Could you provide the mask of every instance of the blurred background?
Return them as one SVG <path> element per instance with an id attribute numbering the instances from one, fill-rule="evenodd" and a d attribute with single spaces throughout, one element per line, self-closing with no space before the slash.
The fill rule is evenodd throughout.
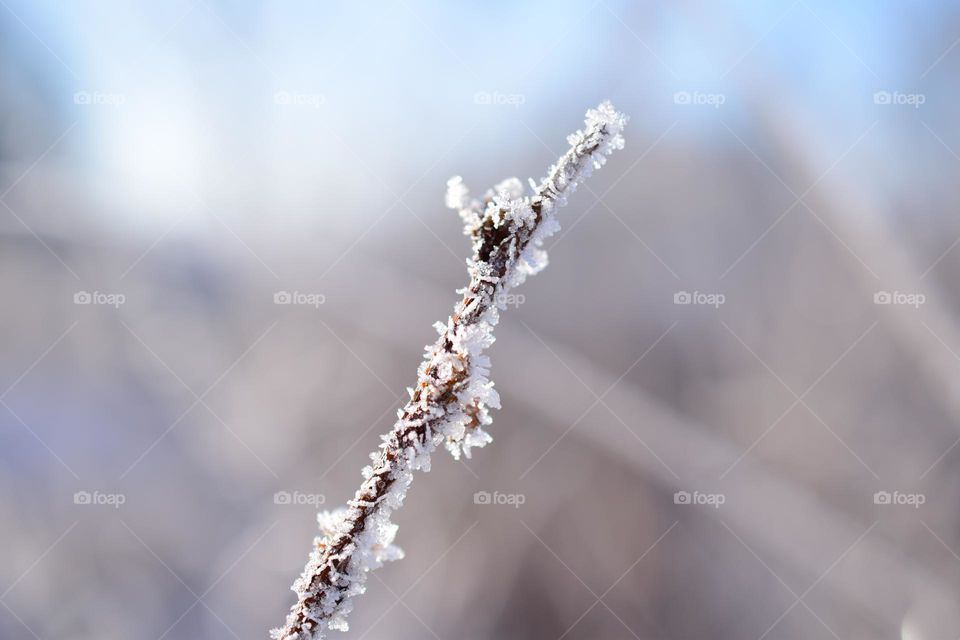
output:
<path id="1" fill-rule="evenodd" d="M 394 419 L 436 321 L 447 317 L 466 278 L 467 243 L 456 214 L 442 207 L 446 179 L 459 173 L 478 195 L 507 176 L 541 178 L 589 107 L 607 98 L 631 116 L 626 147 L 573 198 L 550 245 L 551 267 L 525 285 L 498 327 L 492 372 L 505 407 L 495 416 L 493 445 L 460 464 L 438 452 L 431 474 L 419 476 L 397 520 L 407 558 L 376 573 L 356 607 L 347 638 L 938 639 L 960 638 L 960 354 L 960 219 L 957 214 L 960 131 L 955 125 L 960 59 L 960 6 L 930 0 L 721 2 L 388 2 L 0 1 L 0 336 L 0 638 L 260 639 L 282 622 L 316 529 L 315 509 L 342 505 L 360 484 L 360 469 Z"/>

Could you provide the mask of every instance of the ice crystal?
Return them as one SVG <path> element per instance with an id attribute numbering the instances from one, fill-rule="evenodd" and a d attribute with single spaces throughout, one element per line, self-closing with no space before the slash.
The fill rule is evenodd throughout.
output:
<path id="1" fill-rule="evenodd" d="M 328 630 L 346 630 L 353 597 L 364 592 L 368 573 L 403 554 L 393 543 L 397 528 L 390 520 L 392 512 L 401 506 L 416 470 L 429 471 L 431 453 L 442 444 L 457 460 L 492 441 L 485 429 L 492 421 L 490 410 L 500 408 L 500 399 L 489 376 L 490 360 L 483 352 L 494 343 L 494 332 L 506 293 L 548 265 L 542 242 L 559 229 L 555 214 L 584 178 L 603 165 L 608 155 L 624 146 L 622 131 L 627 119 L 606 102 L 586 113 L 585 128 L 567 137 L 571 148 L 549 170 L 547 176 L 528 193 L 517 178 L 508 178 L 486 192 L 482 201 L 473 198 L 459 176 L 448 181 L 445 205 L 459 212 L 474 253 L 467 263 L 470 284 L 457 292 L 463 296 L 446 322 L 435 323 L 439 338 L 428 346 L 418 372 L 418 380 L 392 431 L 386 434 L 363 474 L 364 482 L 346 508 L 318 515 L 320 532 L 303 573 L 293 586 L 298 598 L 283 628 L 271 631 L 274 640 L 321 640 Z"/>

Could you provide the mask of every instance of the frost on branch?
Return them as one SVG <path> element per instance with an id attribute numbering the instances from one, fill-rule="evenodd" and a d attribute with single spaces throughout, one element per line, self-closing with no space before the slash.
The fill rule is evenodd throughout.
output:
<path id="1" fill-rule="evenodd" d="M 492 439 L 485 429 L 492 421 L 489 411 L 500 407 L 500 398 L 489 378 L 490 362 L 484 352 L 494 341 L 493 331 L 510 290 L 548 265 L 542 242 L 560 228 L 554 215 L 583 179 L 605 163 L 607 156 L 624 145 L 622 134 L 627 119 L 606 102 L 586 113 L 585 127 L 568 137 L 569 149 L 549 170 L 546 177 L 527 194 L 521 182 L 511 177 L 486 192 L 482 201 L 471 197 L 460 177 L 449 180 L 445 204 L 459 212 L 472 243 L 472 255 L 467 261 L 469 284 L 457 292 L 463 296 L 446 322 L 437 322 L 438 340 L 428 347 L 418 371 L 418 381 L 392 430 L 382 437 L 382 442 L 363 471 L 364 482 L 346 508 L 318 515 L 320 532 L 303 573 L 293 586 L 299 600 L 291 609 L 284 627 L 270 632 L 274 640 L 321 640 L 329 629 L 346 630 L 353 596 L 364 593 L 368 573 L 387 561 L 402 558 L 402 552 L 392 544 L 398 527 L 389 520 L 393 511 L 401 506 L 415 470 L 429 471 L 431 453 L 442 444 L 455 458 L 470 457 L 472 449 L 486 446 Z"/>

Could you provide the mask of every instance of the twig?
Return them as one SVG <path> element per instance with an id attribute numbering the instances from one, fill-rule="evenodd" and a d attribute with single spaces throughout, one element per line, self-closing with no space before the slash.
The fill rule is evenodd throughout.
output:
<path id="1" fill-rule="evenodd" d="M 415 470 L 429 470 L 430 454 L 443 442 L 456 459 L 492 440 L 482 428 L 492 422 L 488 409 L 499 407 L 499 398 L 488 378 L 489 360 L 482 352 L 494 342 L 493 331 L 510 290 L 548 264 L 541 242 L 559 229 L 555 214 L 582 179 L 604 164 L 608 155 L 624 146 L 621 133 L 627 119 L 606 102 L 586 113 L 586 127 L 568 137 L 570 148 L 550 170 L 531 196 L 523 197 L 519 180 L 509 179 L 487 194 L 484 202 L 472 200 L 458 177 L 448 183 L 447 205 L 459 210 L 473 244 L 473 258 L 467 262 L 470 281 L 448 322 L 435 325 L 440 336 L 428 349 L 409 402 L 398 414 L 397 423 L 371 458 L 374 463 L 363 470 L 364 483 L 345 509 L 318 515 L 322 536 L 317 538 L 305 569 L 292 588 L 299 596 L 283 627 L 270 632 L 276 640 L 321 640 L 328 629 L 347 630 L 346 618 L 352 608 L 352 597 L 363 592 L 368 572 L 403 554 L 392 544 L 397 527 L 389 521 L 391 513 L 401 506 Z"/>

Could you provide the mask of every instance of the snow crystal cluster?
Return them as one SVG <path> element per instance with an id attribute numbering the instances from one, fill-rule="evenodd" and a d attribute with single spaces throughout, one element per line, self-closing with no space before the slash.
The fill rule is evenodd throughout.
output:
<path id="1" fill-rule="evenodd" d="M 554 214 L 585 177 L 605 163 L 607 156 L 624 145 L 622 134 L 627 119 L 606 102 L 586 113 L 585 128 L 567 137 L 570 147 L 538 185 L 531 181 L 532 194 L 524 195 L 524 185 L 513 177 L 488 190 L 481 201 L 472 197 L 460 177 L 449 180 L 445 204 L 458 211 L 472 241 L 473 255 L 467 262 L 470 284 L 457 292 L 463 296 L 446 322 L 436 323 L 439 339 L 428 347 L 418 373 L 417 386 L 409 390 L 410 400 L 398 413 L 397 421 L 363 471 L 364 483 L 346 508 L 318 515 L 320 532 L 303 573 L 293 586 L 298 598 L 283 628 L 270 632 L 274 640 L 321 640 L 329 629 L 346 630 L 353 597 L 364 592 L 368 573 L 387 561 L 402 558 L 403 552 L 392 544 L 398 528 L 390 520 L 392 512 L 401 506 L 416 470 L 429 471 L 431 453 L 442 444 L 457 459 L 492 441 L 484 428 L 492 422 L 489 411 L 500 407 L 500 399 L 489 378 L 490 360 L 483 352 L 494 342 L 493 331 L 509 291 L 548 265 L 542 242 L 560 228 Z"/>

